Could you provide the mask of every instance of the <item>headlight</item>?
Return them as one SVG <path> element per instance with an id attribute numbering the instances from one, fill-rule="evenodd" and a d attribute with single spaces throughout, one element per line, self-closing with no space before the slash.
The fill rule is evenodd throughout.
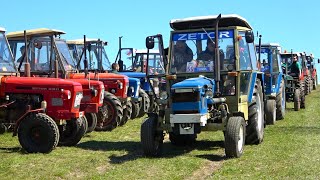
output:
<path id="1" fill-rule="evenodd" d="M 98 95 L 98 91 L 95 89 L 91 89 L 91 96 L 96 97 Z"/>
<path id="2" fill-rule="evenodd" d="M 138 97 L 139 95 L 140 85 L 138 85 L 137 90 L 135 93 L 135 97 Z"/>
<path id="3" fill-rule="evenodd" d="M 168 99 L 168 93 L 165 91 L 164 91 L 160 93 L 160 100 L 164 100 Z"/>
<path id="4" fill-rule="evenodd" d="M 118 83 L 118 88 L 121 89 L 123 89 L 123 83 L 121 82 Z"/>
<path id="5" fill-rule="evenodd" d="M 134 87 L 131 86 L 131 88 L 130 86 L 127 94 L 129 96 L 133 96 L 134 94 Z"/>
<path id="6" fill-rule="evenodd" d="M 104 99 L 104 95 L 105 89 L 103 88 L 102 87 L 99 101 L 100 104 L 102 104 Z"/>
<path id="7" fill-rule="evenodd" d="M 81 103 L 82 97 L 83 99 L 83 93 L 81 92 L 77 92 L 74 103 L 74 108 L 79 108 Z"/>
<path id="8" fill-rule="evenodd" d="M 213 98 L 213 91 L 211 90 L 206 90 L 205 93 L 205 97 L 209 99 L 209 98 Z"/>

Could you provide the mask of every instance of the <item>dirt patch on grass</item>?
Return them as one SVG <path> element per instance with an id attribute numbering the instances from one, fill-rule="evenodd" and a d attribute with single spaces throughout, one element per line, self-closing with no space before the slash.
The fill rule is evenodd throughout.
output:
<path id="1" fill-rule="evenodd" d="M 202 180 L 207 179 L 221 168 L 224 161 L 212 161 L 208 160 L 204 163 L 205 164 L 198 169 L 199 170 L 194 171 L 192 175 L 189 177 L 184 178 L 187 180 L 195 180 L 193 179 Z"/>

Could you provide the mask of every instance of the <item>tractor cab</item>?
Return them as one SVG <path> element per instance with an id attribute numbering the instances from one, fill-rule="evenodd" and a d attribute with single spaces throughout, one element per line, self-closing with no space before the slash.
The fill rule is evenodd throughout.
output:
<path id="1" fill-rule="evenodd" d="M 317 81 L 318 83 L 317 76 L 317 71 L 316 64 L 318 63 L 315 58 L 314 58 L 312 54 L 310 54 L 306 56 L 307 64 L 307 66 L 310 72 L 312 84 L 312 88 L 314 91 L 317 87 Z"/>
<path id="2" fill-rule="evenodd" d="M 41 28 L 40 29 L 27 30 L 26 32 L 28 55 L 28 59 L 30 63 L 31 76 L 46 77 L 53 77 L 65 79 L 69 79 L 70 81 L 79 82 L 82 86 L 84 93 L 84 97 L 82 100 L 80 109 L 85 112 L 87 118 L 96 120 L 97 113 L 106 114 L 106 112 L 100 112 L 102 105 L 103 107 L 104 91 L 104 87 L 102 82 L 91 80 L 90 73 L 85 74 L 82 78 L 72 78 L 77 75 L 81 76 L 76 66 L 76 63 L 69 51 L 69 49 L 65 40 L 61 38 L 61 35 L 66 34 L 62 30 Z M 23 31 L 19 31 L 15 32 L 8 33 L 8 39 L 14 55 L 14 58 L 20 72 L 24 73 L 23 65 L 27 62 L 19 60 L 21 56 L 24 60 L 25 53 L 21 54 L 21 49 L 25 48 L 25 39 Z"/>
<path id="3" fill-rule="evenodd" d="M 254 44 L 254 36 L 251 25 L 243 18 L 237 15 L 222 15 L 218 16 L 205 16 L 171 20 L 170 25 L 172 29 L 169 44 L 168 55 L 163 46 L 162 35 L 147 36 L 146 40 L 147 54 L 152 50 L 159 50 L 160 60 L 164 65 L 165 72 L 156 74 L 150 73 L 149 65 L 146 66 L 146 74 L 154 93 L 155 91 L 154 85 L 150 82 L 151 78 L 165 79 L 166 83 L 160 84 L 159 91 L 156 100 L 159 106 L 159 110 L 148 114 L 148 117 L 141 126 L 141 137 L 144 153 L 150 156 L 158 155 L 164 138 L 163 131 L 169 132 L 170 143 L 184 145 L 194 142 L 198 134 L 204 131 L 225 131 L 225 151 L 227 157 L 240 157 L 243 152 L 243 146 L 245 142 L 249 144 L 254 143 L 258 144 L 262 142 L 264 129 L 264 110 L 263 73 L 259 71 Z M 232 133 L 237 134 L 237 138 L 232 139 Z M 230 127 L 236 127 L 233 131 Z"/>

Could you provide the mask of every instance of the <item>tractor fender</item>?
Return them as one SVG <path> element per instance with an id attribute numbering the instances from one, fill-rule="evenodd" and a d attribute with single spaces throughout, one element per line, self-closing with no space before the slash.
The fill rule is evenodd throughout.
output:
<path id="1" fill-rule="evenodd" d="M 25 118 L 27 116 L 32 113 L 44 113 L 45 111 L 46 110 L 42 108 L 36 109 L 31 110 L 31 106 L 29 105 L 28 104 L 26 112 L 17 120 L 13 131 L 13 136 L 16 136 L 17 135 L 17 131 L 20 124 Z"/>

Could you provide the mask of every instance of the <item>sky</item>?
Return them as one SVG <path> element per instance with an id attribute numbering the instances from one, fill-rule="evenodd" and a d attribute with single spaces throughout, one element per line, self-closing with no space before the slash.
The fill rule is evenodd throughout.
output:
<path id="1" fill-rule="evenodd" d="M 13 6 L 7 1 L 1 3 L 1 11 L 3 14 L 0 21 L 0 27 L 4 27 L 8 32 L 25 30 L 39 28 L 49 28 L 62 30 L 67 33 L 61 37 L 68 40 L 83 38 L 83 34 L 90 38 L 99 38 L 109 43 L 106 48 L 110 61 L 114 62 L 118 49 L 118 37 L 123 35 L 122 42 L 122 47 L 131 47 L 139 49 L 145 49 L 145 38 L 150 35 L 161 34 L 163 35 L 165 46 L 168 46 L 171 29 L 169 25 L 170 20 L 174 19 L 198 16 L 224 14 L 237 14 L 245 18 L 253 28 L 254 32 L 258 31 L 262 36 L 262 43 L 271 42 L 281 44 L 283 50 L 304 51 L 308 53 L 313 53 L 316 57 L 320 57 L 320 50 L 319 46 L 320 40 L 320 12 L 319 14 L 320 1 L 316 0 L 293 1 L 289 0 L 270 0 L 266 1 L 244 0 L 225 0 L 221 1 L 213 0 L 164 0 L 160 1 L 144 0 L 139 0 L 135 1 L 129 0 L 116 1 L 108 0 L 56 0 L 52 1 L 42 0 L 28 0 L 26 1 L 15 1 Z"/>

